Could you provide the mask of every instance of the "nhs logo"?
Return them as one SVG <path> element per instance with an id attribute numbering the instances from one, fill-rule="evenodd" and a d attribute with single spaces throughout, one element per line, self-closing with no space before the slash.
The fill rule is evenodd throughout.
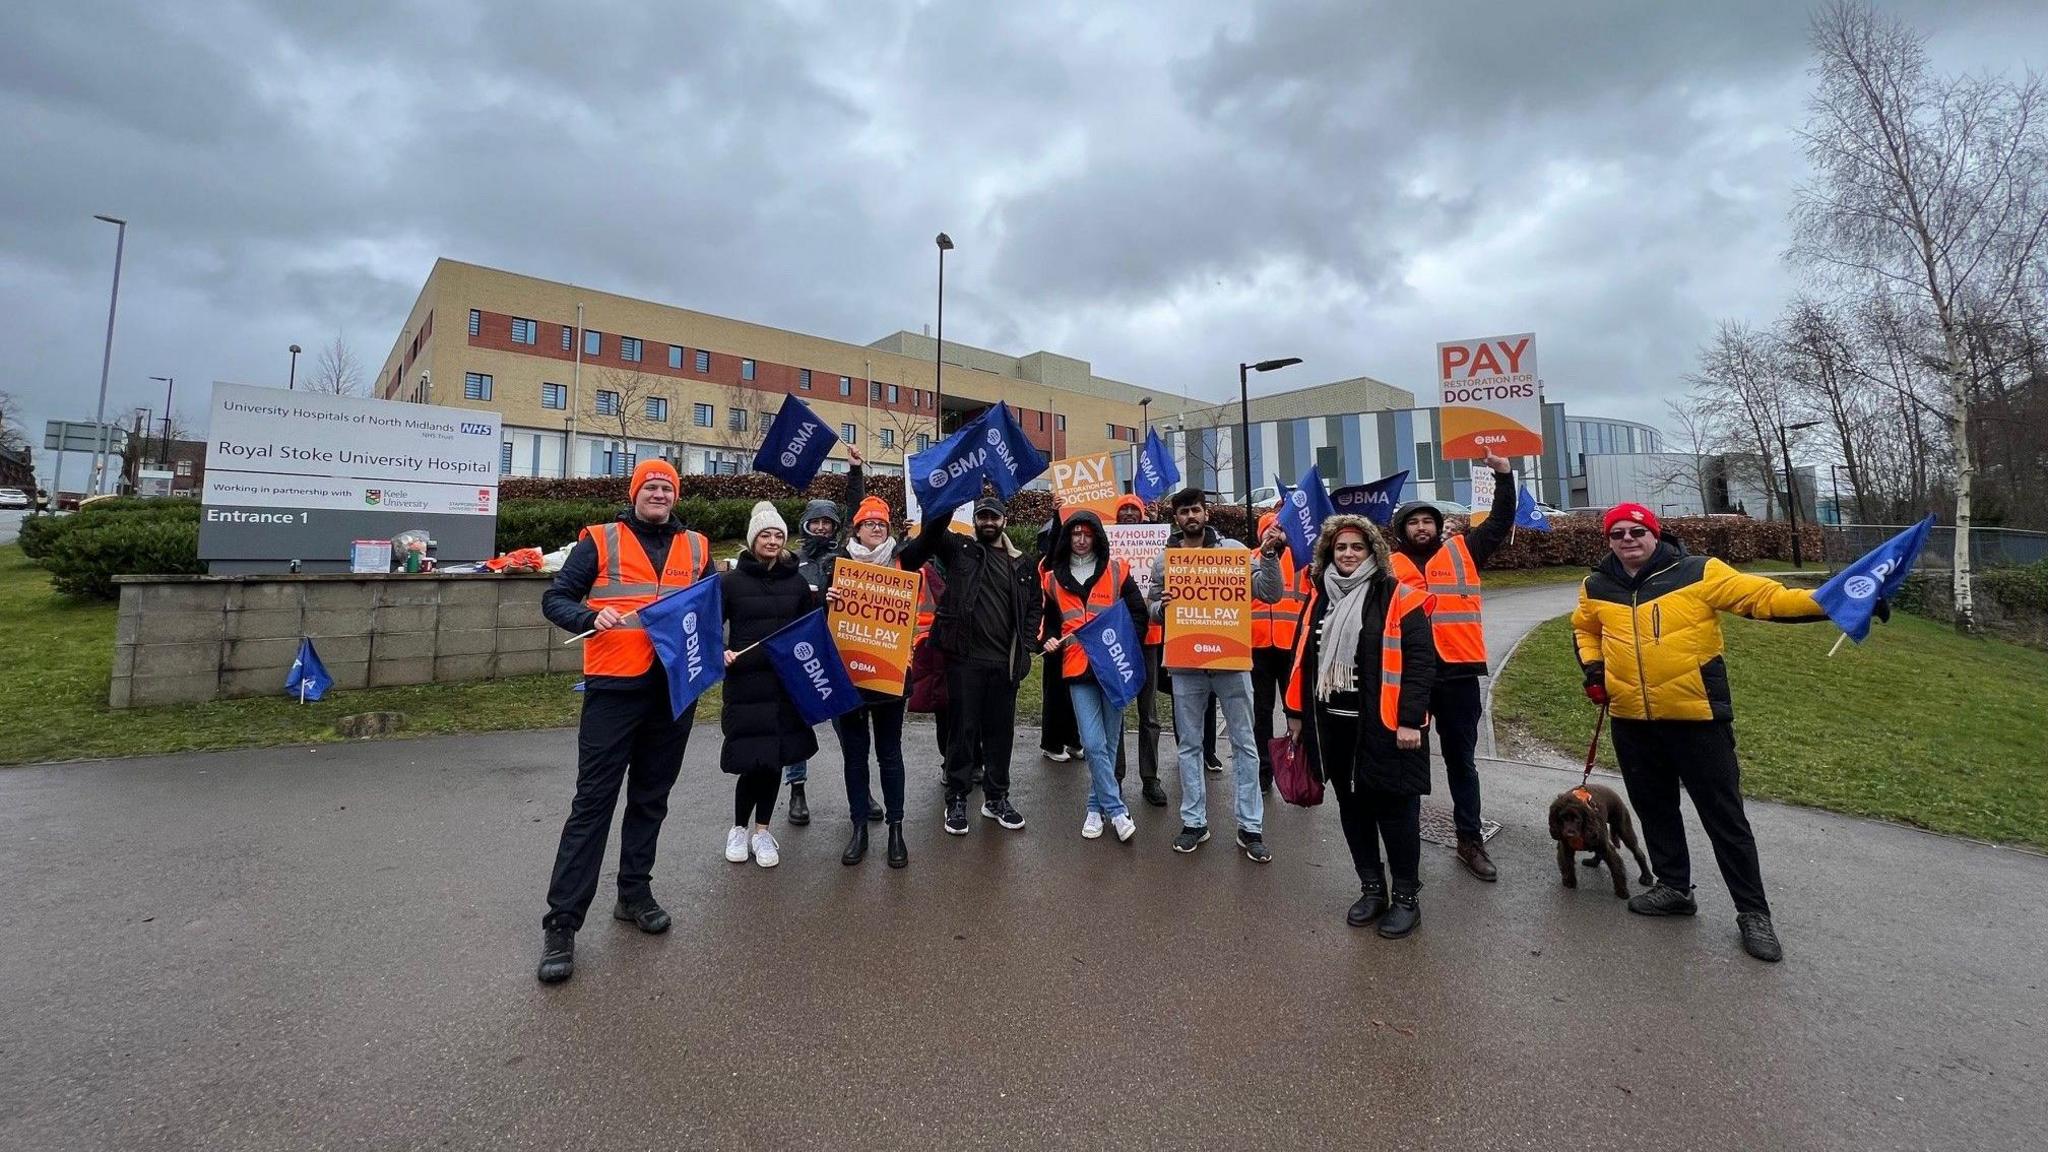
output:
<path id="1" fill-rule="evenodd" d="M 459 425 L 461 433 L 469 435 L 492 435 L 493 431 L 488 424 L 469 422 L 464 422 Z"/>

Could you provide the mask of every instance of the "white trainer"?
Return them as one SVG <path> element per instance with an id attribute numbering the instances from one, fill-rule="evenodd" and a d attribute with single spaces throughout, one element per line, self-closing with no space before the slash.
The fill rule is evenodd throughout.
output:
<path id="1" fill-rule="evenodd" d="M 1129 814 L 1125 813 L 1112 818 L 1112 824 L 1119 842 L 1127 842 L 1131 840 L 1137 829 L 1134 821 Z"/>
<path id="2" fill-rule="evenodd" d="M 725 847 L 725 859 L 734 863 L 743 863 L 747 861 L 749 853 L 748 833 L 745 827 L 736 825 L 729 830 Z"/>
<path id="3" fill-rule="evenodd" d="M 761 868 L 771 868 L 776 866 L 779 861 L 779 849 L 776 841 L 770 833 L 764 830 L 753 833 L 751 845 L 755 861 Z"/>
<path id="4" fill-rule="evenodd" d="M 1093 839 L 1101 837 L 1104 830 L 1103 818 L 1100 812 L 1089 811 L 1086 815 L 1081 832 L 1082 838 Z"/>

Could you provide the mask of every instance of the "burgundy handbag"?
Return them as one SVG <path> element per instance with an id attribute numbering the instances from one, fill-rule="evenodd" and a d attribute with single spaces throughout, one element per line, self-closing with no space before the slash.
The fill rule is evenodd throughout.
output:
<path id="1" fill-rule="evenodd" d="M 1268 745 L 1273 768 L 1274 781 L 1283 800 L 1290 804 L 1307 807 L 1321 804 L 1324 796 L 1324 784 L 1311 769 L 1301 743 L 1297 737 L 1283 735 L 1272 739 Z"/>

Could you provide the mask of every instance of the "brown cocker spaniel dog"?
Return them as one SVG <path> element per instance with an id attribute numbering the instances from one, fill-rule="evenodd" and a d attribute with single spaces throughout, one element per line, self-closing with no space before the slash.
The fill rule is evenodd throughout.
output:
<path id="1" fill-rule="evenodd" d="M 1590 783 L 1559 794 L 1549 808 L 1549 831 L 1558 844 L 1557 861 L 1565 888 L 1576 888 L 1575 853 L 1585 851 L 1592 853 L 1585 861 L 1587 866 L 1608 865 L 1617 898 L 1627 898 L 1630 893 L 1623 862 L 1614 845 L 1617 840 L 1630 849 L 1640 869 L 1640 883 L 1652 884 L 1651 868 L 1640 846 L 1630 812 L 1620 796 L 1610 788 Z"/>

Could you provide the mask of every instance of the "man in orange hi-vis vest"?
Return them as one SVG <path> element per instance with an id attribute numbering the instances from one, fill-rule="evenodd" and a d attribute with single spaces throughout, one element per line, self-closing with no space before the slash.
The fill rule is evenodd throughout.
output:
<path id="1" fill-rule="evenodd" d="M 1281 596 L 1274 601 L 1254 600 L 1252 628 L 1252 669 L 1254 732 L 1260 764 L 1259 774 L 1262 791 L 1269 792 L 1274 788 L 1270 745 L 1274 737 L 1273 714 L 1291 674 L 1296 636 L 1309 589 L 1309 563 L 1297 564 L 1283 545 L 1263 548 L 1279 565 L 1282 584 Z M 1278 521 L 1276 513 L 1269 511 L 1260 516 L 1257 535 L 1264 541 Z"/>
<path id="2" fill-rule="evenodd" d="M 1478 678 L 1489 673 L 1481 614 L 1481 567 L 1506 541 L 1513 525 L 1518 495 L 1508 460 L 1492 455 L 1482 461 L 1496 476 L 1494 503 L 1484 521 L 1461 534 L 1446 536 L 1442 511 L 1427 500 L 1408 501 L 1395 510 L 1391 523 L 1397 540 L 1390 567 L 1404 585 L 1435 596 L 1431 622 L 1440 669 L 1431 694 L 1430 709 L 1452 799 L 1460 863 L 1476 878 L 1493 882 L 1499 873 L 1485 850 L 1481 821 L 1481 796 L 1476 764 L 1477 729 L 1484 708 Z"/>
<path id="3" fill-rule="evenodd" d="M 663 595 L 713 575 L 710 547 L 704 535 L 686 529 L 672 514 L 679 484 L 675 469 L 663 460 L 648 460 L 635 467 L 628 487 L 631 507 L 612 521 L 585 527 L 543 598 L 543 612 L 551 623 L 571 633 L 595 632 L 583 641 L 584 696 L 579 727 L 577 784 L 550 881 L 539 981 L 556 984 L 573 973 L 574 938 L 597 891 L 608 831 L 622 785 L 626 793 L 618 872 L 618 899 L 612 915 L 652 934 L 667 931 L 671 917 L 653 898 L 650 881 L 658 836 L 694 720 L 695 705 L 674 717 L 665 673 L 635 612 Z"/>

